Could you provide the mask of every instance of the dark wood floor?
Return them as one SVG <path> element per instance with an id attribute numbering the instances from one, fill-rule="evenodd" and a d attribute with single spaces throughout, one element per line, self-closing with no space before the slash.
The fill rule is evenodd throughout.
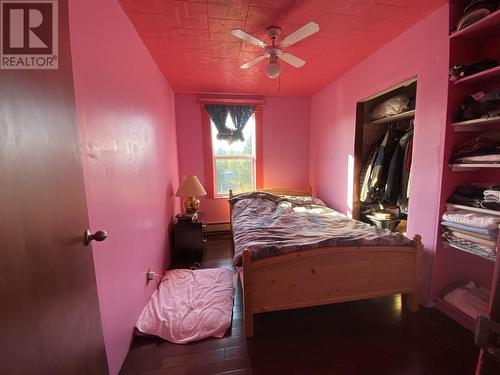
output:
<path id="1" fill-rule="evenodd" d="M 242 320 L 242 299 L 240 289 L 236 295 L 232 327 L 223 339 L 208 339 L 186 345 L 176 345 L 159 339 L 145 338 L 136 338 L 121 371 L 122 375 L 135 374 L 153 375 L 160 374 L 295 374 L 385 374 L 432 375 L 473 374 L 478 351 L 473 342 L 472 334 L 434 309 L 422 309 L 417 313 L 411 313 L 402 308 L 400 296 L 278 312 L 260 314 L 255 317 L 255 337 L 247 340 L 243 337 Z M 231 267 L 231 250 L 229 237 L 218 236 L 209 239 L 203 267 Z"/>

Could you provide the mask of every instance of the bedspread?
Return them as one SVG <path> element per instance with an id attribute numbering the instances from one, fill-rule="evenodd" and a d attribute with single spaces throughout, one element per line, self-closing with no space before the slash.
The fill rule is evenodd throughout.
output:
<path id="1" fill-rule="evenodd" d="M 409 246 L 414 243 L 404 235 L 375 227 L 359 221 L 351 219 L 344 215 L 327 207 L 319 200 L 309 197 L 303 197 L 277 196 L 269 193 L 259 192 L 251 192 L 233 197 L 230 201 L 232 205 L 232 222 L 235 250 L 233 263 L 237 266 L 241 265 L 243 250 L 249 250 L 251 254 L 251 259 L 255 260 L 275 255 L 321 247 L 364 246 Z"/>

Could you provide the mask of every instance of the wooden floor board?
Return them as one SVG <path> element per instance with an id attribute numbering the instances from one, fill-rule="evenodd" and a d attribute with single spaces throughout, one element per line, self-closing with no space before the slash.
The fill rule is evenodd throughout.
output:
<path id="1" fill-rule="evenodd" d="M 446 375 L 468 375 L 473 374 L 478 351 L 473 342 L 472 334 L 436 310 L 423 308 L 416 314 L 403 309 L 401 297 L 397 296 L 286 311 L 257 314 L 255 318 L 255 337 L 246 341 L 243 335 L 242 304 L 241 288 L 238 288 L 233 314 L 233 323 L 223 339 L 211 338 L 185 345 L 176 345 L 157 338 L 136 338 L 121 371 L 121 375 L 155 375 L 159 374 L 186 375 L 222 374 L 229 375 L 256 374 L 318 374 L 353 375 L 357 374 Z M 229 236 L 209 238 L 203 267 L 231 267 L 231 244 Z"/>

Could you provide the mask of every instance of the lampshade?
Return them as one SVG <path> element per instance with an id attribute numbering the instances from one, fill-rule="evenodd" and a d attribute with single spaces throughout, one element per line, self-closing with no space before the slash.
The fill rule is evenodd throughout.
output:
<path id="1" fill-rule="evenodd" d="M 205 195 L 207 194 L 205 190 L 197 177 L 193 175 L 194 176 L 185 176 L 182 181 L 176 193 L 176 196 L 181 197 L 195 197 Z"/>

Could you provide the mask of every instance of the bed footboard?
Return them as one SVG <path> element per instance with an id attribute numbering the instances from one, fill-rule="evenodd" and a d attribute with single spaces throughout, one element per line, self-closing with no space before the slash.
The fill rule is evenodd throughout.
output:
<path id="1" fill-rule="evenodd" d="M 298 252 L 252 261 L 248 251 L 244 251 L 241 275 L 244 299 L 245 336 L 253 337 L 253 314 L 258 313 L 350 301 L 398 294 L 403 293 L 407 309 L 417 311 L 419 307 L 419 297 L 420 277 L 423 249 L 420 235 L 415 235 L 413 247 L 378 246 L 321 248 Z"/>

